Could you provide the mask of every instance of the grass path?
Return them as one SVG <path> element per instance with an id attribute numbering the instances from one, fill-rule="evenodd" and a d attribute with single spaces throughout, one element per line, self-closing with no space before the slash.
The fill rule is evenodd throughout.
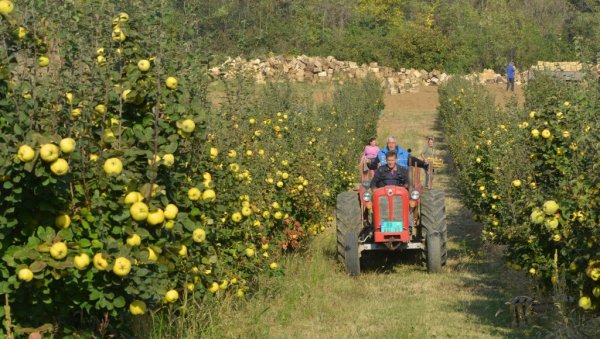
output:
<path id="1" fill-rule="evenodd" d="M 435 184 L 446 191 L 447 218 L 449 233 L 449 261 L 443 273 L 431 275 L 419 264 L 410 261 L 404 256 L 382 256 L 359 277 L 355 279 L 348 277 L 335 257 L 335 231 L 333 227 L 315 239 L 304 252 L 288 257 L 283 264 L 286 269 L 285 276 L 259 279 L 260 288 L 258 293 L 242 305 L 225 301 L 215 313 L 204 337 L 304 338 L 347 338 L 370 337 L 403 338 L 477 338 L 520 337 L 529 334 L 529 329 L 513 329 L 505 302 L 512 297 L 530 292 L 523 275 L 506 269 L 501 260 L 501 248 L 480 244 L 480 225 L 472 221 L 467 210 L 461 205 L 451 184 L 452 173 L 448 166 L 437 175 Z M 418 149 L 427 135 L 435 135 L 439 141 L 439 148 L 444 152 L 443 136 L 438 126 L 436 110 L 437 94 L 435 88 L 426 88 L 421 92 L 386 98 L 386 108 L 379 125 L 379 139 L 383 140 L 386 135 L 393 133 L 398 137 L 401 145 Z"/>

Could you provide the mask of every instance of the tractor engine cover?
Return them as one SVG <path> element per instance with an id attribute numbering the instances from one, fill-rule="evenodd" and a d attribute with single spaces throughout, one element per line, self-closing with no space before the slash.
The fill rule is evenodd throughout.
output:
<path id="1" fill-rule="evenodd" d="M 409 211 L 409 194 L 407 189 L 401 186 L 386 186 L 374 190 L 372 199 L 373 205 L 373 214 L 374 236 L 375 242 L 409 242 L 410 238 Z"/>

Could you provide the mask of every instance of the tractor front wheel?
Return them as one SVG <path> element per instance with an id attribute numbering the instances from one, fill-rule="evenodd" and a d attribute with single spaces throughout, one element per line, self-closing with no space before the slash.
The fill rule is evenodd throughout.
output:
<path id="1" fill-rule="evenodd" d="M 336 215 L 337 243 L 337 250 L 339 258 L 343 262 L 348 273 L 353 276 L 360 275 L 360 254 L 358 248 L 358 236 L 363 227 L 362 212 L 358 192 L 342 192 L 337 196 Z"/>

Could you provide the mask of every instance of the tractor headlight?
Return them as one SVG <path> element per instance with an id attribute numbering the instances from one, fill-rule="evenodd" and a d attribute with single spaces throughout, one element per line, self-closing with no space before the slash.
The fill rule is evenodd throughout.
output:
<path id="1" fill-rule="evenodd" d="M 418 200 L 420 197 L 420 192 L 416 190 L 415 190 L 411 192 L 410 197 L 413 200 Z"/>
<path id="2" fill-rule="evenodd" d="M 371 201 L 372 197 L 372 193 L 368 191 L 363 193 L 363 200 L 367 202 Z"/>

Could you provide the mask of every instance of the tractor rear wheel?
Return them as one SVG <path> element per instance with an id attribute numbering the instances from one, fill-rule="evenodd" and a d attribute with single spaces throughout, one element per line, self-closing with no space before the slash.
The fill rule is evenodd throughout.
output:
<path id="1" fill-rule="evenodd" d="M 428 272 L 433 273 L 440 272 L 442 265 L 445 265 L 447 258 L 447 229 L 445 217 L 445 211 L 444 192 L 436 190 L 424 191 L 421 200 L 421 225 L 423 229 L 425 240 L 425 253 Z"/>
<path id="2" fill-rule="evenodd" d="M 358 236 L 363 227 L 362 212 L 358 193 L 354 192 L 342 192 L 337 196 L 336 215 L 337 243 L 337 251 L 339 259 L 343 262 L 348 273 L 354 276 L 360 274 L 360 254 L 358 248 Z"/>

